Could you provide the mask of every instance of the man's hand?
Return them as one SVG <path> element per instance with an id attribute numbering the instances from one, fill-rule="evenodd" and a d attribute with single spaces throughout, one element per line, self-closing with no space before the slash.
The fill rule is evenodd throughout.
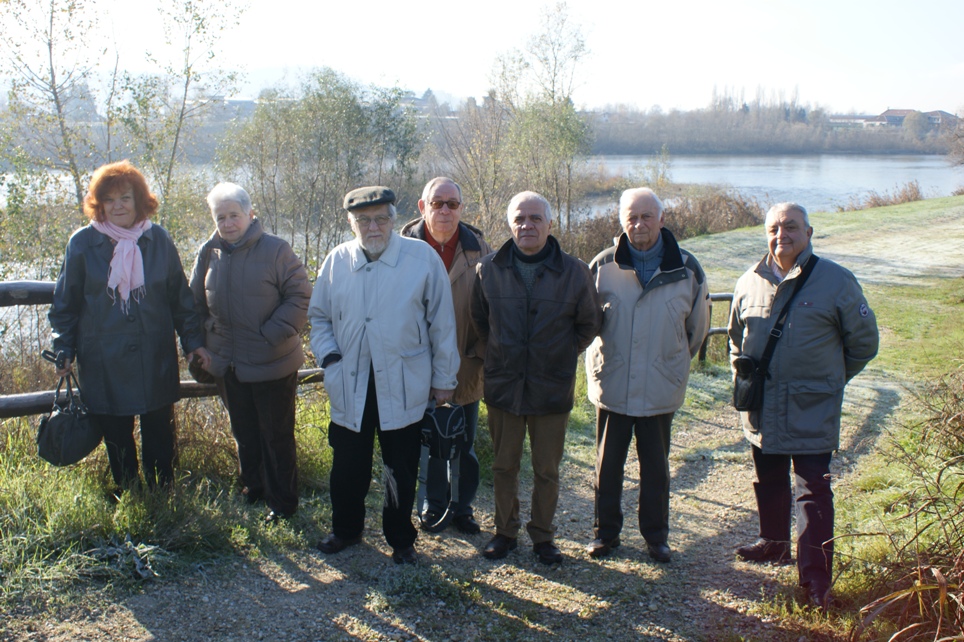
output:
<path id="1" fill-rule="evenodd" d="M 434 388 L 431 388 L 430 393 L 430 397 L 435 399 L 437 405 L 442 405 L 448 402 L 453 398 L 454 390 L 442 390 Z"/>
<path id="2" fill-rule="evenodd" d="M 210 353 L 204 347 L 200 347 L 186 355 L 186 358 L 190 364 L 194 359 L 205 371 L 209 371 L 212 360 Z"/>
<path id="3" fill-rule="evenodd" d="M 72 359 L 64 359 L 62 367 L 56 367 L 56 375 L 59 377 L 63 377 L 72 372 Z"/>

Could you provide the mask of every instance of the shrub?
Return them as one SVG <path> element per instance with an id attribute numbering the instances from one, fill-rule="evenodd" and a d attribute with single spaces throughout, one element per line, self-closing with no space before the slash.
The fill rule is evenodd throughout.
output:
<path id="1" fill-rule="evenodd" d="M 887 192 L 880 194 L 873 190 L 862 200 L 852 197 L 846 206 L 836 206 L 835 210 L 839 212 L 848 211 L 856 211 L 923 200 L 925 198 L 918 181 L 914 180 L 901 187 L 896 187 L 893 196 Z"/>
<path id="2" fill-rule="evenodd" d="M 765 213 L 761 205 L 754 198 L 748 198 L 737 192 L 713 189 L 709 191 L 681 197 L 667 207 L 665 213 L 666 225 L 678 239 L 682 239 L 762 224 Z"/>
<path id="3" fill-rule="evenodd" d="M 916 398 L 930 417 L 920 425 L 908 427 L 917 440 L 909 444 L 895 443 L 896 464 L 910 474 L 911 485 L 888 509 L 900 512 L 897 520 L 911 526 L 903 532 L 889 527 L 884 541 L 887 550 L 880 551 L 881 562 L 862 575 L 870 582 L 869 595 L 873 600 L 860 610 L 864 618 L 856 633 L 859 637 L 881 615 L 897 628 L 890 641 L 958 639 L 964 626 L 964 466 L 964 367 L 960 367 Z"/>

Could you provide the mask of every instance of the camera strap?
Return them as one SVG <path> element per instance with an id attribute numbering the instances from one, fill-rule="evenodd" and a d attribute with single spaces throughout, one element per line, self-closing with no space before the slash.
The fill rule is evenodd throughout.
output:
<path id="1" fill-rule="evenodd" d="M 798 292 L 800 291 L 819 259 L 816 255 L 811 254 L 811 256 L 803 267 L 801 273 L 796 279 L 796 283 L 793 291 L 790 297 L 781 310 L 776 322 L 770 332 L 768 341 L 766 345 L 758 367 L 759 372 L 766 374 L 775 349 L 776 343 L 782 335 L 782 329 L 784 326 L 792 303 Z"/>

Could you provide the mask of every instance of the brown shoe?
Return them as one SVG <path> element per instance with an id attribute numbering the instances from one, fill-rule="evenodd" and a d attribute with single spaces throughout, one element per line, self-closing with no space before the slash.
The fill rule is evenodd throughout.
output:
<path id="1" fill-rule="evenodd" d="M 504 535 L 497 534 L 489 541 L 483 550 L 483 556 L 488 559 L 492 560 L 505 558 L 509 552 L 515 549 L 518 543 L 516 538 L 510 538 Z"/>
<path id="2" fill-rule="evenodd" d="M 344 539 L 339 537 L 332 532 L 320 542 L 317 547 L 320 551 L 326 554 L 335 554 L 349 547 L 360 543 L 362 539 L 360 535 L 356 537 Z"/>
<path id="3" fill-rule="evenodd" d="M 736 554 L 745 561 L 757 563 L 764 563 L 771 562 L 779 564 L 786 564 L 791 561 L 790 546 L 789 542 L 783 541 L 777 541 L 760 538 L 752 544 L 740 547 L 736 550 Z"/>
<path id="4" fill-rule="evenodd" d="M 618 536 L 610 539 L 596 538 L 587 547 L 587 551 L 590 557 L 597 558 L 604 557 L 610 555 L 614 550 L 620 546 L 620 540 Z"/>

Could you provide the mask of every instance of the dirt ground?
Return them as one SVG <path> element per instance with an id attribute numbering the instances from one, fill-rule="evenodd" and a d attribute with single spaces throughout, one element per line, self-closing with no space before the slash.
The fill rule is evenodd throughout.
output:
<path id="1" fill-rule="evenodd" d="M 585 552 L 593 520 L 591 438 L 569 444 L 557 517 L 557 542 L 566 557 L 564 564 L 550 568 L 537 563 L 524 535 L 517 550 L 496 563 L 479 555 L 492 530 L 492 489 L 483 485 L 475 507 L 484 533 L 469 538 L 451 530 L 439 535 L 421 534 L 417 544 L 422 563 L 417 567 L 396 567 L 372 516 L 362 545 L 328 557 L 310 547 L 292 554 L 228 559 L 144 584 L 140 592 L 95 590 L 76 608 L 49 617 L 8 613 L 0 627 L 0 639 L 62 642 L 78 640 L 170 641 L 181 640 L 420 640 L 443 641 L 500 640 L 771 640 L 782 631 L 780 622 L 760 603 L 793 591 L 796 567 L 757 566 L 736 561 L 733 548 L 756 538 L 757 522 L 752 491 L 752 463 L 735 413 L 724 405 L 726 378 L 694 373 L 690 385 L 690 410 L 677 413 L 672 442 L 671 564 L 657 564 L 648 558 L 634 518 L 639 478 L 632 453 L 626 468 L 623 544 L 610 559 L 592 560 Z M 931 221 L 928 237 L 944 239 L 944 254 L 935 253 L 919 232 L 877 239 L 872 228 L 830 238 L 815 234 L 815 251 L 852 268 L 859 278 L 891 283 L 921 275 L 962 274 L 964 239 L 957 212 Z M 839 489 L 858 460 L 871 450 L 906 393 L 902 384 L 871 367 L 847 387 L 841 449 L 833 461 Z M 686 244 L 708 265 L 710 255 L 721 268 L 710 275 L 712 291 L 718 291 L 765 249 L 762 238 L 729 237 Z M 527 516 L 529 475 L 523 480 L 522 513 Z M 324 533 L 305 533 L 310 542 Z"/>

